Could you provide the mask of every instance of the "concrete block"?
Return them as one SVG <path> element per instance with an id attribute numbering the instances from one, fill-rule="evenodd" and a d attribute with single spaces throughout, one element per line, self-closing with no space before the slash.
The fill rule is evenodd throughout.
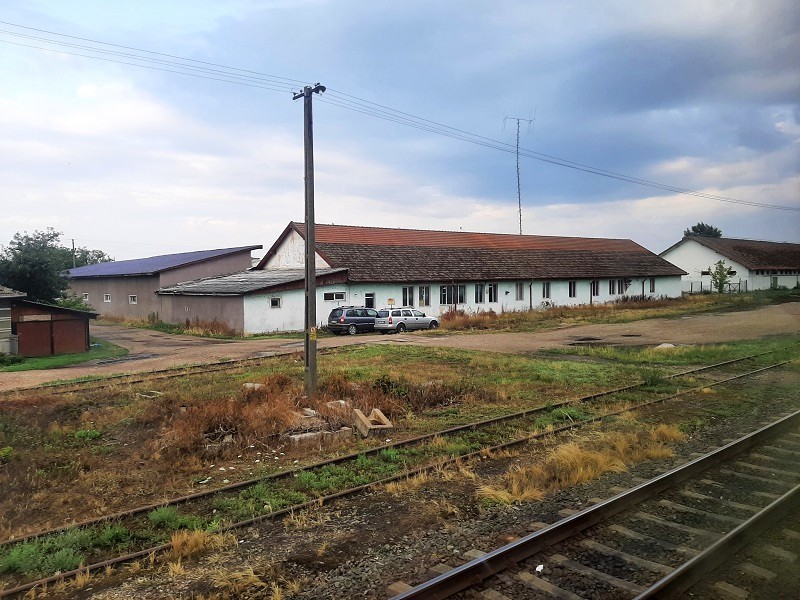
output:
<path id="1" fill-rule="evenodd" d="M 429 567 L 428 573 L 431 578 L 439 576 L 452 570 L 453 568 L 452 566 L 442 563 Z"/>
<path id="2" fill-rule="evenodd" d="M 253 383 L 247 382 L 243 384 L 243 388 L 248 389 L 259 389 L 264 387 L 264 384 L 258 383 Z"/>
<path id="3" fill-rule="evenodd" d="M 353 429 L 349 427 L 343 427 L 336 431 L 327 431 L 323 432 L 323 444 L 326 446 L 330 446 L 345 443 L 351 440 L 353 435 Z"/>
<path id="4" fill-rule="evenodd" d="M 310 432 L 298 434 L 289 435 L 290 444 L 295 447 L 321 447 L 323 438 L 323 431 L 317 432 Z"/>
<path id="5" fill-rule="evenodd" d="M 387 598 L 392 598 L 413 588 L 412 586 L 402 581 L 398 581 L 388 586 L 386 592 Z"/>
<path id="6" fill-rule="evenodd" d="M 481 551 L 476 549 L 472 549 L 464 553 L 463 557 L 470 561 L 476 559 L 481 558 L 486 555 L 486 552 Z"/>
<path id="7" fill-rule="evenodd" d="M 354 424 L 356 428 L 361 434 L 365 438 L 374 433 L 390 429 L 393 429 L 393 424 L 379 409 L 375 408 L 371 412 L 369 416 L 364 415 L 362 411 L 358 409 L 353 409 Z"/>

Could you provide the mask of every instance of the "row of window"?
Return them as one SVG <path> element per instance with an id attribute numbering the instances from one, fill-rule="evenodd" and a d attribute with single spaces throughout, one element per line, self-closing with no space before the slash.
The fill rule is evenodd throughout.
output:
<path id="1" fill-rule="evenodd" d="M 401 290 L 401 306 L 431 306 L 431 286 L 418 286 L 415 291 L 415 286 L 403 286 Z M 467 295 L 467 284 L 462 284 L 440 285 L 440 305 L 466 304 Z M 498 283 L 476 283 L 474 287 L 474 304 L 500 303 Z M 608 279 L 608 295 L 624 295 L 631 283 L 629 278 Z M 346 292 L 325 292 L 322 298 L 326 301 L 346 301 Z M 515 300 L 520 301 L 525 300 L 525 282 L 515 282 Z M 542 299 L 551 299 L 551 281 L 546 281 L 541 284 Z M 595 297 L 600 295 L 600 280 L 591 280 L 590 285 L 590 294 Z M 577 280 L 570 280 L 568 284 L 568 294 L 570 298 L 577 298 Z M 374 309 L 375 293 L 366 293 L 365 298 L 365 306 Z M 280 308 L 280 298 L 271 298 L 271 307 Z M 655 278 L 650 278 L 650 293 L 655 293 Z"/>
<path id="2" fill-rule="evenodd" d="M 785 269 L 781 270 L 778 269 L 774 270 L 755 270 L 756 275 L 796 275 L 800 274 L 800 270 L 794 269 Z"/>
<path id="3" fill-rule="evenodd" d="M 138 304 L 138 295 L 128 295 L 128 302 L 133 305 Z M 103 302 L 108 303 L 112 302 L 112 295 L 109 293 L 105 293 L 103 296 Z M 90 298 L 89 293 L 83 293 L 82 296 L 83 301 L 88 302 Z"/>

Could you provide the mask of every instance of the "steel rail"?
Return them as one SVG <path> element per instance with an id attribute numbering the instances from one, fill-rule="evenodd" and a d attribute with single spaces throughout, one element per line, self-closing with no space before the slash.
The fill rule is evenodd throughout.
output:
<path id="1" fill-rule="evenodd" d="M 629 385 L 551 404 L 457 426 L 379 446 L 369 449 L 321 461 L 301 467 L 229 484 L 215 488 L 181 496 L 165 501 L 158 502 L 37 532 L 0 541 L 0 547 L 31 540 L 75 528 L 90 526 L 134 516 L 167 506 L 175 506 L 196 500 L 252 486 L 265 481 L 284 479 L 293 476 L 299 472 L 354 460 L 362 454 L 368 456 L 377 454 L 384 450 L 400 448 L 420 443 L 438 436 L 448 435 L 462 431 L 475 430 L 495 424 L 518 419 L 564 407 L 577 402 L 583 403 L 602 397 L 645 386 L 645 381 Z M 671 375 L 666 378 L 672 379 L 773 353 L 778 350 L 773 350 L 733 359 Z M 663 399 L 670 399 L 676 396 L 672 395 Z"/>
<path id="2" fill-rule="evenodd" d="M 642 502 L 656 494 L 672 488 L 692 477 L 734 457 L 755 445 L 771 438 L 788 428 L 800 424 L 800 410 L 792 414 L 699 458 L 553 524 L 436 577 L 394 597 L 393 600 L 441 600 L 466 589 L 528 558 L 541 551 Z"/>
<path id="3" fill-rule="evenodd" d="M 337 492 L 296 505 L 227 525 L 219 529 L 220 532 L 228 532 L 315 506 L 321 506 L 343 497 L 355 494 L 422 473 L 460 462 L 495 451 L 527 443 L 533 440 L 578 428 L 591 423 L 603 421 L 629 411 L 644 407 L 709 387 L 718 385 L 787 364 L 788 360 L 753 371 L 734 376 L 712 383 L 648 401 L 634 406 L 578 421 L 556 428 L 551 431 L 534 434 L 426 465 L 386 478 Z M 29 582 L 7 590 L 0 591 L 0 598 L 16 595 L 38 587 L 76 576 L 83 573 L 91 572 L 168 550 L 172 545 L 167 543 L 122 556 L 109 559 L 77 569 Z M 290 473 L 295 473 L 303 469 L 295 469 Z M 287 476 L 289 472 L 275 475 Z M 417 598 L 428 598 L 428 596 L 420 596 Z M 800 416 L 799 412 L 791 416 Z M 13 542 L 23 541 L 18 539 Z"/>
<path id="4" fill-rule="evenodd" d="M 729 557 L 748 545 L 758 535 L 791 513 L 800 509 L 800 486 L 799 484 L 721 538 L 715 543 L 679 567 L 674 571 L 640 594 L 633 600 L 643 600 L 653 598 L 673 598 L 684 597 L 683 593 L 695 584 L 708 577 L 709 573 L 725 562 Z"/>

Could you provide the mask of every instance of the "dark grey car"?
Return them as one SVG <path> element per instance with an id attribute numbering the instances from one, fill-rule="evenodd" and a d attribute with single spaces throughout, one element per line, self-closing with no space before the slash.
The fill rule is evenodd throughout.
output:
<path id="1" fill-rule="evenodd" d="M 362 307 L 337 307 L 331 311 L 328 320 L 328 330 L 337 334 L 347 333 L 351 335 L 361 332 L 373 331 L 376 319 L 378 315 L 377 311 L 373 309 Z"/>

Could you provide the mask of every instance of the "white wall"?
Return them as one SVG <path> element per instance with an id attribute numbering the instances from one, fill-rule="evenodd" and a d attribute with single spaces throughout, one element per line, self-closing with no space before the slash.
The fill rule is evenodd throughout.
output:
<path id="1" fill-rule="evenodd" d="M 488 289 L 482 303 L 475 303 L 475 282 L 466 284 L 465 304 L 458 304 L 456 308 L 470 312 L 475 312 L 492 310 L 496 312 L 521 311 L 542 308 L 545 301 L 552 305 L 565 306 L 609 302 L 625 296 L 637 296 L 643 294 L 648 297 L 681 297 L 681 280 L 679 276 L 656 277 L 655 293 L 650 292 L 650 278 L 631 278 L 631 284 L 624 293 L 609 294 L 609 279 L 600 279 L 599 296 L 590 297 L 590 280 L 577 280 L 575 298 L 569 298 L 569 285 L 567 280 L 554 280 L 550 282 L 550 299 L 542 297 L 542 281 L 524 281 L 524 299 L 517 302 L 515 282 L 498 282 L 498 302 L 488 302 Z M 256 333 L 280 331 L 298 331 L 304 329 L 304 289 L 271 293 L 246 295 L 244 299 L 244 333 Z M 363 284 L 357 283 L 322 286 L 317 289 L 317 321 L 319 327 L 325 326 L 330 310 L 338 306 L 364 306 L 365 293 L 375 293 L 375 308 L 386 307 L 388 299 L 393 298 L 396 306 L 402 305 L 402 284 Z M 440 286 L 449 284 L 445 282 L 407 284 L 414 287 L 414 307 L 430 315 L 438 316 L 451 309 L 452 305 L 440 305 Z M 419 306 L 419 285 L 430 286 L 430 306 Z M 323 296 L 327 292 L 345 292 L 345 299 L 341 301 L 326 301 Z M 270 308 L 270 298 L 280 298 L 281 308 Z M 533 289 L 533 303 L 530 295 Z"/>
<path id="2" fill-rule="evenodd" d="M 275 255 L 270 258 L 266 264 L 265 269 L 305 269 L 305 241 L 296 231 L 292 230 L 284 241 L 278 248 Z M 329 264 L 317 254 L 315 256 L 315 264 L 317 269 L 330 268 Z"/>
<path id="3" fill-rule="evenodd" d="M 667 260 L 689 273 L 682 277 L 682 291 L 700 292 L 702 282 L 702 290 L 713 290 L 710 275 L 702 275 L 701 271 L 707 271 L 719 261 L 724 260 L 728 269 L 736 272 L 730 279 L 730 283 L 740 283 L 742 291 L 749 290 L 770 289 L 773 277 L 777 277 L 778 286 L 794 287 L 800 280 L 800 275 L 783 275 L 777 274 L 759 275 L 740 264 L 712 250 L 693 240 L 685 240 L 680 245 L 660 255 Z"/>

